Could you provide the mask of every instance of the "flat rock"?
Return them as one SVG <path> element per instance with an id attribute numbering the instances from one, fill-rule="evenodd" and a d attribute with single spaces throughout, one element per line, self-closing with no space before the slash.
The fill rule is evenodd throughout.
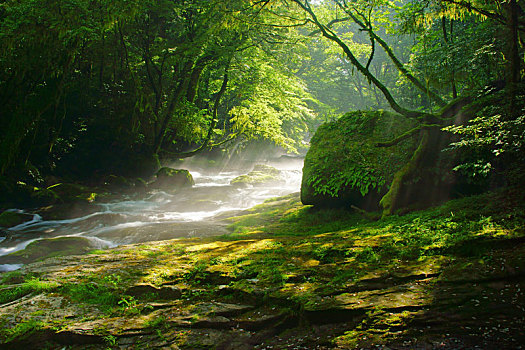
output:
<path id="1" fill-rule="evenodd" d="M 166 285 L 159 288 L 150 284 L 138 284 L 133 286 L 126 290 L 125 294 L 133 296 L 139 298 L 147 297 L 148 295 L 153 296 L 160 299 L 176 299 L 181 298 L 182 292 L 177 286 Z"/>

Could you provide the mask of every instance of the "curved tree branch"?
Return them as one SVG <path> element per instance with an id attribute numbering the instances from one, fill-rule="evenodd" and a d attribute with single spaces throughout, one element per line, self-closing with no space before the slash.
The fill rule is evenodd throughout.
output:
<path id="1" fill-rule="evenodd" d="M 395 145 L 415 135 L 423 129 L 428 129 L 432 128 L 441 127 L 441 125 L 435 124 L 424 124 L 414 128 L 391 140 L 386 142 L 379 142 L 374 145 L 377 147 L 390 147 Z"/>
<path id="2" fill-rule="evenodd" d="M 408 71 L 404 65 L 396 56 L 393 51 L 387 43 L 373 31 L 371 23 L 367 23 L 366 17 L 364 15 L 360 15 L 364 18 L 365 22 L 362 21 L 354 15 L 350 9 L 342 4 L 338 1 L 336 1 L 337 5 L 350 16 L 351 19 L 365 31 L 369 33 L 371 40 L 376 40 L 386 53 L 399 71 L 413 84 L 421 91 L 442 107 L 446 106 L 446 102 L 434 92 L 429 90 L 426 86 Z"/>
<path id="3" fill-rule="evenodd" d="M 310 6 L 307 0 L 304 3 L 300 0 L 293 0 L 299 7 L 309 14 L 311 22 L 319 28 L 323 36 L 339 45 L 343 50 L 345 54 L 350 61 L 357 69 L 360 72 L 381 91 L 394 111 L 410 118 L 420 119 L 422 117 L 422 113 L 405 109 L 398 104 L 386 86 L 379 81 L 367 68 L 363 66 L 353 54 L 350 49 L 332 30 L 321 23 Z"/>
<path id="4" fill-rule="evenodd" d="M 370 55 L 369 59 L 366 65 L 366 69 L 368 70 L 373 60 L 375 52 L 375 41 L 373 37 L 370 37 L 370 39 L 372 47 L 372 51 Z"/>
<path id="5" fill-rule="evenodd" d="M 215 128 L 217 121 L 217 117 L 220 101 L 225 92 L 226 91 L 229 79 L 228 76 L 229 66 L 230 68 L 231 57 L 227 62 L 226 66 L 221 87 L 215 99 L 210 125 L 205 139 L 201 145 L 196 149 L 188 152 L 184 152 L 175 154 L 178 158 L 185 158 L 193 156 L 199 153 L 208 147 L 212 137 L 214 128 Z"/>

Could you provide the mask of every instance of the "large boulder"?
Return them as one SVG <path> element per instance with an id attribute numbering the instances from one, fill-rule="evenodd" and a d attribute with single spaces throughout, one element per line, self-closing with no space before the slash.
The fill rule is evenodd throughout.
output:
<path id="1" fill-rule="evenodd" d="M 181 188 L 192 187 L 195 183 L 193 178 L 189 171 L 184 169 L 175 169 L 167 167 L 163 167 L 157 172 L 156 177 L 157 177 L 155 181 L 149 185 L 149 187 L 155 189 L 172 190 L 176 190 Z"/>
<path id="2" fill-rule="evenodd" d="M 386 148 L 377 148 L 376 143 L 391 140 L 415 127 L 415 122 L 400 115 L 384 111 L 357 111 L 346 114 L 336 121 L 326 123 L 320 126 L 311 141 L 311 146 L 305 158 L 301 190 L 301 199 L 304 204 L 323 206 L 348 206 L 352 205 L 367 210 L 374 210 L 379 209 L 379 202 L 382 196 L 386 193 L 395 173 L 407 163 L 417 146 L 416 140 L 410 137 L 394 146 Z"/>
<path id="3" fill-rule="evenodd" d="M 4 228 L 8 228 L 16 226 L 33 219 L 33 215 L 25 213 L 20 210 L 6 210 L 0 214 L 0 227 Z"/>

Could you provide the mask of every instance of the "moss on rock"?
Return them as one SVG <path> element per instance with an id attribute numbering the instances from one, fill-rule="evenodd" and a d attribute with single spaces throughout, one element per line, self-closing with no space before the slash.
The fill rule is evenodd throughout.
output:
<path id="1" fill-rule="evenodd" d="M 244 349 L 263 348 L 392 348 L 397 349 L 418 348 L 518 348 L 523 344 L 525 271 L 524 199 L 513 190 L 453 201 L 429 210 L 370 222 L 353 213 L 338 209 L 315 210 L 301 205 L 296 194 L 266 202 L 232 219 L 241 233 L 216 237 L 180 239 L 123 246 L 83 256 L 54 258 L 22 267 L 20 271 L 0 275 L 0 348 L 41 348 L 45 338 L 48 348 L 134 348 L 156 349 L 168 346 L 184 349 L 205 348 Z"/>
<path id="2" fill-rule="evenodd" d="M 91 243 L 88 239 L 81 237 L 62 237 L 58 238 L 37 240 L 29 244 L 25 249 L 0 257 L 0 264 L 17 264 L 21 263 L 25 264 L 51 257 L 83 254 L 88 252 L 93 248 Z"/>
<path id="3" fill-rule="evenodd" d="M 2 227 L 7 228 L 16 226 L 32 219 L 33 216 L 19 211 L 7 210 L 9 211 L 5 211 L 0 214 L 0 227 Z"/>
<path id="4" fill-rule="evenodd" d="M 304 204 L 328 206 L 353 205 L 367 209 L 377 209 L 379 201 L 398 170 L 406 164 L 417 145 L 414 139 L 408 139 L 388 148 L 377 148 L 376 143 L 390 140 L 406 132 L 415 126 L 415 122 L 400 115 L 384 111 L 354 111 L 346 114 L 336 121 L 322 124 L 312 139 L 310 148 L 305 159 L 301 191 L 301 199 Z"/>
<path id="5" fill-rule="evenodd" d="M 150 187 L 156 189 L 175 190 L 179 188 L 191 187 L 191 186 L 195 185 L 194 179 L 188 170 L 182 169 L 175 169 L 167 167 L 163 167 L 156 174 L 157 178 L 154 182 L 150 184 Z"/>
<path id="6" fill-rule="evenodd" d="M 277 169 L 271 166 L 262 164 L 256 164 L 252 171 L 245 175 L 239 176 L 231 180 L 230 184 L 238 186 L 249 185 L 258 185 L 267 183 L 278 180 L 281 172 Z"/>

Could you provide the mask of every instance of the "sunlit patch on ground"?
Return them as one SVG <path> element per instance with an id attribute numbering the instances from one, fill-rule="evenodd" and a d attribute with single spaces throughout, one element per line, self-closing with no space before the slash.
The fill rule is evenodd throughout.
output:
<path id="1" fill-rule="evenodd" d="M 2 340 L 31 344 L 37 335 L 59 345 L 61 331 L 90 341 L 94 346 L 133 348 L 139 343 L 152 348 L 173 344 L 189 349 L 220 344 L 224 346 L 279 347 L 279 342 L 301 347 L 336 348 L 373 347 L 384 343 L 393 349 L 426 346 L 453 348 L 452 344 L 481 344 L 489 347 L 498 342 L 511 347 L 523 341 L 525 272 L 524 219 L 520 208 L 503 221 L 496 208 L 488 208 L 483 212 L 468 209 L 470 202 L 478 199 L 465 199 L 422 212 L 371 222 L 352 212 L 315 211 L 300 204 L 296 196 L 287 197 L 258 206 L 249 214 L 232 219 L 234 231 L 243 233 L 203 239 L 189 239 L 125 246 L 82 256 L 55 258 L 27 266 L 17 272 L 2 275 Z"/>

